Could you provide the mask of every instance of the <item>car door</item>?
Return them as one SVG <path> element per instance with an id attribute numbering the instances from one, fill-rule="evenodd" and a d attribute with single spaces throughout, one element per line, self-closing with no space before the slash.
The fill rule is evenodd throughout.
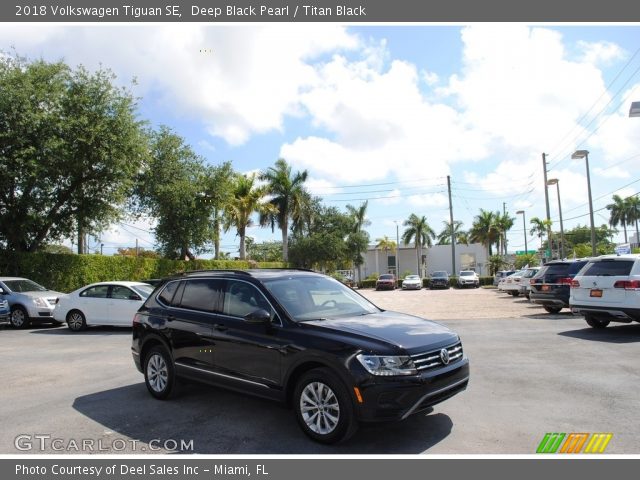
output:
<path id="1" fill-rule="evenodd" d="M 81 311 L 85 317 L 87 325 L 101 325 L 108 321 L 108 308 L 109 300 L 108 295 L 111 285 L 105 284 L 91 286 L 78 294 L 76 305 L 71 305 L 69 310 L 76 309 Z"/>
<path id="2" fill-rule="evenodd" d="M 280 384 L 282 348 L 289 343 L 282 337 L 280 320 L 272 305 L 256 286 L 243 280 L 230 280 L 226 281 L 223 293 L 222 310 L 218 321 L 214 326 L 213 333 L 215 344 L 214 362 L 217 370 L 237 378 L 255 382 L 266 385 L 276 385 Z M 271 317 L 271 322 L 267 324 L 257 324 L 248 322 L 245 317 L 259 309 L 267 310 Z"/>
<path id="3" fill-rule="evenodd" d="M 106 322 L 108 325 L 121 326 L 131 326 L 135 314 L 143 302 L 141 296 L 131 289 L 122 285 L 112 285 L 109 294 L 109 298 Z"/>

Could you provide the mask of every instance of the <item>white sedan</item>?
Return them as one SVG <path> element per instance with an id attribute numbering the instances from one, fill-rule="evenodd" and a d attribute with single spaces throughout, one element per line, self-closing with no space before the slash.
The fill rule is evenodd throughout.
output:
<path id="1" fill-rule="evenodd" d="M 66 322 L 70 330 L 76 332 L 84 329 L 88 326 L 93 325 L 125 326 L 130 327 L 135 314 L 153 291 L 153 287 L 145 283 L 125 281 L 115 281 L 90 284 L 68 294 L 59 297 L 53 312 L 54 319 L 60 322 Z"/>

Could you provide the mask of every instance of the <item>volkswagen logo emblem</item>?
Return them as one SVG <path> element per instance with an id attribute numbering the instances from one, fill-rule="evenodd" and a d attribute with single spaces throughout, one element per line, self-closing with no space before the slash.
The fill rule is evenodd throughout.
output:
<path id="1" fill-rule="evenodd" d="M 448 349 L 444 348 L 440 350 L 440 358 L 442 362 L 444 365 L 448 365 L 449 361 L 450 361 Z"/>

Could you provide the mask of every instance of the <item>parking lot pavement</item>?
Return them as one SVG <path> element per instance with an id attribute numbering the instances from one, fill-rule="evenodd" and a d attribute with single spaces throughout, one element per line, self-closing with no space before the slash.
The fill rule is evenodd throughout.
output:
<path id="1" fill-rule="evenodd" d="M 322 446 L 308 440 L 297 426 L 293 413 L 282 405 L 207 386 L 188 385 L 176 399 L 162 402 L 150 398 L 130 356 L 130 329 L 96 328 L 75 335 L 65 328 L 42 328 L 20 331 L 0 327 L 0 350 L 3 361 L 0 454 L 17 454 L 16 439 L 26 453 L 40 453 L 41 441 L 47 453 L 78 453 L 83 441 L 97 453 L 148 453 L 180 450 L 216 454 L 423 454 L 484 454 L 533 453 L 546 432 L 614 433 L 606 453 L 639 454 L 637 412 L 640 407 L 640 398 L 637 394 L 640 324 L 613 324 L 601 331 L 589 328 L 583 319 L 565 312 L 552 316 L 525 300 L 483 289 L 444 291 L 365 291 L 361 292 L 379 306 L 422 316 L 444 323 L 459 333 L 471 362 L 471 380 L 468 390 L 434 407 L 432 414 L 412 416 L 404 422 L 364 427 L 348 442 L 335 446 Z"/>

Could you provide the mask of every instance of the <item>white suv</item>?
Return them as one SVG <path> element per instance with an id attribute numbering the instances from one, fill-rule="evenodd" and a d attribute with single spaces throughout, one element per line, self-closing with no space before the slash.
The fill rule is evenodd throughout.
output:
<path id="1" fill-rule="evenodd" d="M 480 281 L 477 273 L 471 270 L 464 270 L 460 272 L 457 283 L 459 287 L 462 288 L 468 286 L 472 286 L 478 289 Z"/>
<path id="2" fill-rule="evenodd" d="M 573 313 L 584 315 L 586 322 L 593 328 L 604 328 L 612 321 L 629 323 L 633 321 L 640 321 L 640 255 L 606 255 L 591 259 L 577 274 L 571 283 L 570 298 L 570 305 Z"/>

